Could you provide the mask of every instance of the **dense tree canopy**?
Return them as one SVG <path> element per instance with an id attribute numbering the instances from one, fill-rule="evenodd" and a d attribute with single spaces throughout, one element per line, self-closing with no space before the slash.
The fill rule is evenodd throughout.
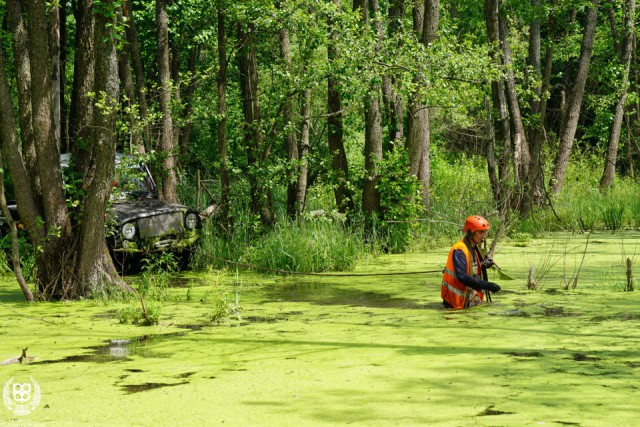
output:
<path id="1" fill-rule="evenodd" d="M 212 186 L 225 230 L 233 222 L 232 205 L 246 203 L 259 224 L 268 227 L 276 220 L 282 200 L 291 219 L 304 216 L 307 189 L 315 185 L 329 185 L 335 198 L 329 207 L 349 216 L 362 213 L 370 219 L 407 219 L 428 214 L 430 206 L 430 152 L 439 149 L 485 158 L 497 212 L 528 212 L 562 190 L 565 170 L 576 150 L 607 157 L 600 188 L 609 189 L 617 173 L 633 177 L 639 161 L 640 88 L 635 0 L 471 0 L 241 1 L 132 1 L 82 0 L 57 4 L 38 0 L 2 0 L 3 22 L 0 55 L 0 142 L 23 220 L 38 253 L 38 284 L 45 298 L 72 298 L 121 284 L 110 265 L 101 236 L 115 150 L 145 154 L 161 176 L 162 198 L 179 199 L 179 185 L 199 171 L 217 184 Z M 72 203 L 64 192 L 57 159 L 65 151 L 73 152 L 80 181 Z M 235 193 L 231 187 L 246 184 L 247 192 Z"/>

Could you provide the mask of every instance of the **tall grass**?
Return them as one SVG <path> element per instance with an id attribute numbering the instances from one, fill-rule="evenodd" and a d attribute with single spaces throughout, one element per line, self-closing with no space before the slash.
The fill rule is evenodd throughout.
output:
<path id="1" fill-rule="evenodd" d="M 247 260 L 250 264 L 274 270 L 282 270 L 294 272 L 315 272 L 351 270 L 363 252 L 363 246 L 361 240 L 345 226 L 337 222 L 322 218 L 315 220 L 302 222 L 288 221 L 281 221 L 277 223 L 273 230 L 255 242 L 247 252 Z"/>

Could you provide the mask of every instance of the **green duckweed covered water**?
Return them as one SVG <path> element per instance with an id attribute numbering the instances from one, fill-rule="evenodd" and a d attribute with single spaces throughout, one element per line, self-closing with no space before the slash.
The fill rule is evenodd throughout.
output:
<path id="1" fill-rule="evenodd" d="M 0 386 L 35 381 L 40 389 L 40 403 L 26 415 L 16 415 L 7 408 L 7 397 L 13 398 L 13 389 L 4 386 L 4 405 L 0 405 L 0 425 L 75 426 L 221 425 L 262 426 L 334 425 L 557 426 L 638 425 L 640 356 L 640 291 L 622 292 L 626 281 L 624 261 L 640 255 L 640 233 L 591 234 L 576 290 L 566 291 L 562 288 L 580 266 L 587 236 L 556 235 L 553 240 L 537 240 L 524 247 L 500 245 L 495 257 L 501 268 L 516 280 L 499 282 L 505 291 L 495 295 L 493 304 L 464 311 L 443 311 L 439 294 L 440 274 L 356 277 L 273 277 L 241 272 L 185 274 L 169 291 L 169 299 L 163 302 L 159 326 L 145 327 L 119 324 L 117 310 L 132 305 L 128 302 L 23 303 L 14 277 L 5 276 L 0 284 L 0 361 L 19 355 L 26 346 L 32 363 L 0 366 Z M 444 263 L 448 247 L 425 254 L 391 255 L 363 261 L 354 273 L 399 272 L 440 269 Z M 209 323 L 213 292 L 221 286 L 239 294 L 242 317 L 219 325 Z M 538 291 L 530 291 L 524 286 L 531 263 L 537 271 L 549 270 Z"/>

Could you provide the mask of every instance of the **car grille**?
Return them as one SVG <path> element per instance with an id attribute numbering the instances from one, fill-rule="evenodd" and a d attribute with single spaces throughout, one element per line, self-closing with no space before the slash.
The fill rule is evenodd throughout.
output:
<path id="1" fill-rule="evenodd" d="M 140 236 L 142 238 L 150 238 L 162 236 L 181 234 L 184 233 L 183 216 L 182 212 L 174 212 L 176 213 L 163 214 L 139 219 L 138 224 Z"/>

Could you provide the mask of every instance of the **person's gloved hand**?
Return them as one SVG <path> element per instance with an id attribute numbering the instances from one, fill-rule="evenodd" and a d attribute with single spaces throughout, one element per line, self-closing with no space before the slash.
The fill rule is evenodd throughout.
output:
<path id="1" fill-rule="evenodd" d="M 496 293 L 500 291 L 501 289 L 501 288 L 498 284 L 491 282 L 487 282 L 486 289 L 490 291 L 492 293 Z"/>
<path id="2" fill-rule="evenodd" d="M 488 269 L 489 268 L 496 264 L 495 263 L 492 258 L 485 258 L 481 263 L 482 266 Z"/>

